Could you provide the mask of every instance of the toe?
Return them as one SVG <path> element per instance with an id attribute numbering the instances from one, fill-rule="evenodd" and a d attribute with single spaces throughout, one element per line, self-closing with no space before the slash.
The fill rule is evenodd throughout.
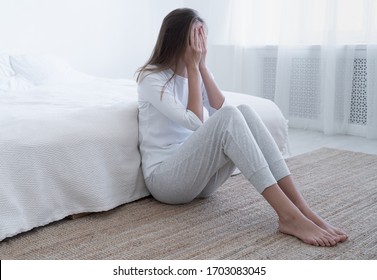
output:
<path id="1" fill-rule="evenodd" d="M 324 247 L 326 247 L 326 242 L 325 244 L 324 240 L 321 239 L 323 238 L 317 237 L 316 240 L 319 245 L 319 246 Z"/>

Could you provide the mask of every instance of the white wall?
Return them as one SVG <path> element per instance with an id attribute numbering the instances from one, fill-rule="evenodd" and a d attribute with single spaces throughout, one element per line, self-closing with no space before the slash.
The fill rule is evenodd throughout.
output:
<path id="1" fill-rule="evenodd" d="M 210 43 L 216 43 L 217 30 L 224 30 L 226 21 L 222 12 L 230 0 L 86 0 L 0 0 L 0 53 L 22 54 L 31 53 L 41 54 L 46 53 L 62 56 L 77 69 L 97 76 L 132 78 L 137 68 L 141 66 L 149 57 L 155 43 L 161 23 L 166 14 L 177 7 L 190 7 L 198 10 L 200 14 L 208 23 L 210 32 L 209 37 Z M 214 52 L 209 52 L 208 62 L 220 85 L 226 88 L 230 88 L 226 81 L 230 69 L 224 70 L 224 61 L 218 59 Z"/>
<path id="2" fill-rule="evenodd" d="M 152 50 L 162 19 L 169 11 L 182 5 L 183 1 L 179 0 L 82 0 L 0 0 L 0 52 L 15 54 L 33 53 L 40 54 L 46 53 L 58 55 L 64 57 L 76 68 L 82 71 L 99 76 L 132 78 L 136 69 L 146 61 Z"/>

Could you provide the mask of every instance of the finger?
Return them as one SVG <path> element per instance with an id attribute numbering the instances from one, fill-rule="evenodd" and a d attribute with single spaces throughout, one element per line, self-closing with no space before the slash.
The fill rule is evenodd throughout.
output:
<path id="1" fill-rule="evenodd" d="M 200 28 L 197 28 L 196 31 L 197 36 L 197 40 L 198 46 L 201 46 L 201 40 L 202 40 Z"/>
<path id="2" fill-rule="evenodd" d="M 202 52 L 203 50 L 204 52 L 205 46 L 201 30 L 201 28 L 199 28 L 198 31 L 198 40 L 199 46 Z"/>
<path id="3" fill-rule="evenodd" d="M 206 43 L 205 43 L 203 38 L 201 35 L 200 40 L 200 46 L 203 52 L 204 51 L 206 50 Z"/>
<path id="4" fill-rule="evenodd" d="M 201 26 L 200 28 L 200 32 L 204 39 L 206 36 L 206 35 L 205 31 L 204 26 Z"/>
<path id="5" fill-rule="evenodd" d="M 202 45 L 205 49 L 206 45 L 206 40 L 205 33 L 203 27 L 201 27 L 200 32 L 200 36 L 202 44 Z"/>
<path id="6" fill-rule="evenodd" d="M 195 42 L 195 29 L 193 28 L 190 33 L 190 37 L 189 44 L 190 46 L 194 46 Z"/>
<path id="7" fill-rule="evenodd" d="M 204 37 L 203 34 L 203 30 L 201 26 L 199 29 L 199 36 L 202 41 Z"/>
<path id="8" fill-rule="evenodd" d="M 196 49 L 199 49 L 200 47 L 199 37 L 198 33 L 198 29 L 196 28 L 193 29 L 195 30 L 194 35 L 195 45 Z"/>
<path id="9" fill-rule="evenodd" d="M 207 34 L 206 30 L 204 26 L 201 27 L 201 32 L 205 41 L 207 40 Z"/>

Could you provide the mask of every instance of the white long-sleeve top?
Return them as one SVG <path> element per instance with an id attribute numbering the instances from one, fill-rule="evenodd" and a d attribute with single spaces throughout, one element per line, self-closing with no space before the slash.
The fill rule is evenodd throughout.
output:
<path id="1" fill-rule="evenodd" d="M 138 85 L 139 135 L 139 144 L 142 161 L 142 169 L 145 178 L 148 178 L 155 168 L 162 162 L 174 153 L 187 139 L 190 135 L 202 125 L 200 119 L 191 111 L 187 109 L 188 97 L 188 79 L 177 75 L 167 84 L 166 83 L 173 74 L 173 70 L 165 70 L 160 72 L 144 74 L 141 79 Z M 205 88 L 202 81 L 201 85 L 203 100 L 203 105 L 207 110 L 210 117 L 217 110 L 210 106 Z M 165 83 L 166 85 L 162 95 L 161 93 Z"/>

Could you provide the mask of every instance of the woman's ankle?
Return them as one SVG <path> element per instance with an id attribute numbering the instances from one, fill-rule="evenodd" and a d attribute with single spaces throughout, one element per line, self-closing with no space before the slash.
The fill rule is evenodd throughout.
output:
<path id="1" fill-rule="evenodd" d="M 290 209 L 289 211 L 285 211 L 280 213 L 278 213 L 279 222 L 284 223 L 289 223 L 293 221 L 297 221 L 301 219 L 306 218 L 301 211 L 297 208 L 295 209 Z"/>

